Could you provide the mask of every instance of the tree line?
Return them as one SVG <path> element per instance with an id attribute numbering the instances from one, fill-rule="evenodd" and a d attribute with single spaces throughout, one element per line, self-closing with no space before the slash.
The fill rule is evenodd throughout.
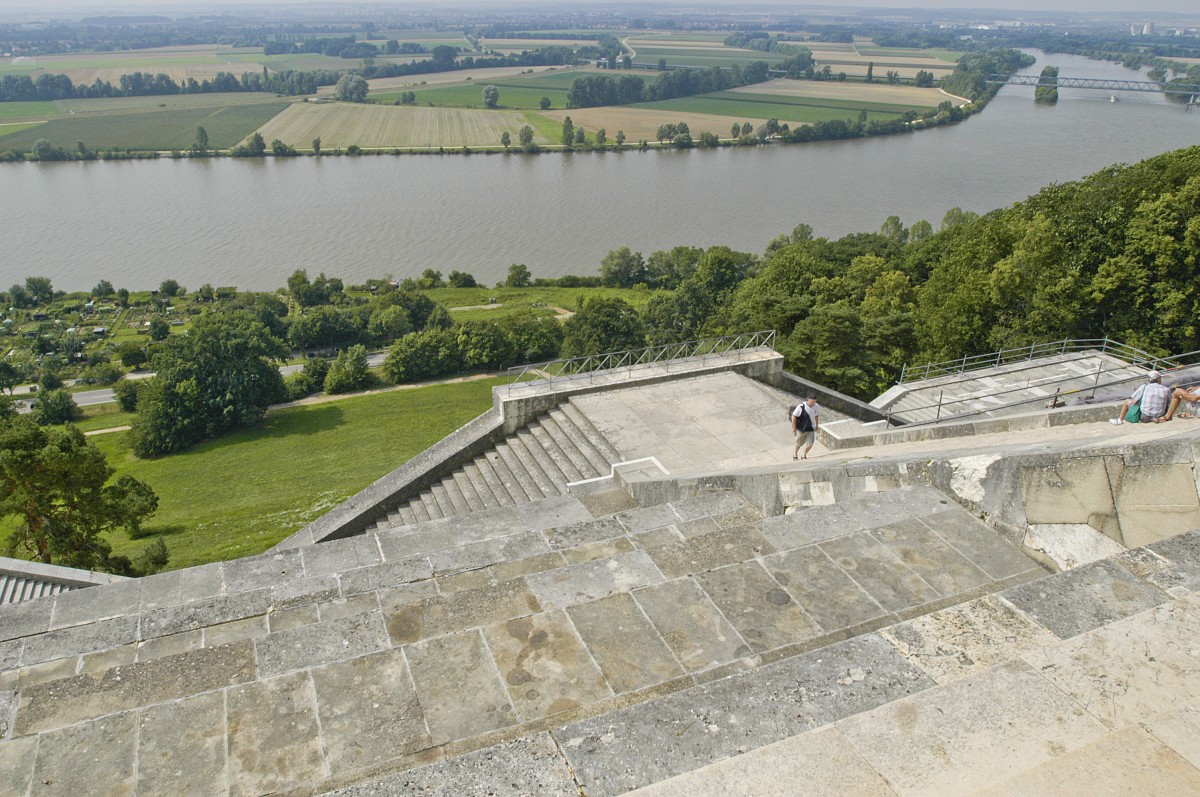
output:
<path id="1" fill-rule="evenodd" d="M 720 91 L 765 81 L 768 76 L 769 65 L 763 61 L 754 61 L 744 66 L 736 65 L 728 71 L 715 66 L 704 69 L 686 68 L 660 72 L 648 85 L 645 77 L 630 75 L 585 75 L 574 79 L 568 91 L 567 104 L 571 109 L 664 100 Z"/>

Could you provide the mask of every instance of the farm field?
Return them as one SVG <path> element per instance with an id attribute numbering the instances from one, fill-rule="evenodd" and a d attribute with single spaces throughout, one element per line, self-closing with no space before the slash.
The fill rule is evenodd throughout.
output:
<path id="1" fill-rule="evenodd" d="M 692 137 L 696 138 L 700 132 L 709 132 L 728 139 L 733 118 L 718 114 L 683 111 L 668 107 L 664 109 L 640 105 L 574 109 L 567 111 L 548 111 L 543 116 L 555 120 L 560 126 L 564 117 L 570 116 L 576 128 L 583 127 L 590 134 L 604 127 L 611 142 L 617 131 L 624 131 L 627 144 L 636 144 L 640 139 L 655 143 L 657 130 L 662 124 L 684 122 L 688 124 Z M 749 122 L 756 127 L 767 120 L 767 116 L 748 117 L 738 117 L 737 122 Z M 846 117 L 844 111 L 839 118 Z M 764 109 L 771 107 L 763 105 Z"/>
<path id="2" fill-rule="evenodd" d="M 194 141 L 197 127 L 204 126 L 213 148 L 230 148 L 291 103 L 278 101 L 242 105 L 118 112 L 55 117 L 43 124 L 4 137 L 4 147 L 30 149 L 36 140 L 44 138 L 63 148 L 74 149 L 76 142 L 81 141 L 94 150 L 112 146 L 144 151 L 184 150 Z"/>
<path id="3" fill-rule="evenodd" d="M 4 136 L 14 134 L 40 126 L 43 122 L 28 122 L 24 123 L 0 123 L 0 138 L 3 138 Z"/>
<path id="4" fill-rule="evenodd" d="M 939 89 L 897 85 L 833 82 L 775 79 L 762 83 L 749 85 L 730 90 L 727 94 L 761 94 L 784 97 L 817 100 L 842 101 L 855 104 L 854 107 L 862 107 L 862 103 L 881 103 L 899 106 L 903 109 L 912 108 L 934 108 L 949 96 Z"/>
<path id="5" fill-rule="evenodd" d="M 532 38 L 486 38 L 481 37 L 480 42 L 484 47 L 507 53 L 517 53 L 542 47 L 560 46 L 577 48 L 583 46 L 593 46 L 597 44 L 597 40 L 578 39 Z"/>
<path id="6" fill-rule="evenodd" d="M 320 136 L 323 149 L 343 148 L 353 145 L 369 148 L 388 147 L 498 147 L 502 132 L 509 131 L 515 142 L 517 131 L 528 122 L 522 113 L 512 111 L 366 105 L 343 103 L 322 104 L 296 103 L 258 129 L 268 143 L 277 138 L 299 149 L 311 149 L 311 140 Z M 544 136 L 534 136 L 539 143 L 548 143 Z"/>
<path id="7" fill-rule="evenodd" d="M 461 31 L 447 30 L 419 30 L 402 29 L 398 30 L 376 31 L 372 42 L 378 44 L 393 39 L 401 43 L 418 43 L 428 48 L 440 45 L 445 45 L 459 47 L 466 47 L 468 43 Z"/>
<path id="8" fill-rule="evenodd" d="M 370 94 L 412 89 L 421 86 L 452 85 L 466 83 L 484 83 L 527 73 L 532 69 L 536 75 L 563 67 L 527 67 L 513 66 L 466 70 L 459 70 L 375 79 L 368 81 Z M 334 86 L 318 87 L 317 96 L 332 96 L 335 90 Z M 464 80 L 468 76 L 472 77 L 470 81 Z"/>
<path id="9" fill-rule="evenodd" d="M 702 44 L 690 47 L 660 46 L 642 46 L 632 41 L 630 45 L 636 52 L 636 56 L 633 60 L 635 64 L 653 65 L 663 58 L 670 67 L 699 67 L 703 68 L 711 66 L 730 67 L 736 64 L 742 65 L 759 60 L 771 63 L 782 61 L 787 57 L 782 54 Z"/>
<path id="10" fill-rule="evenodd" d="M 485 85 L 496 85 L 500 90 L 500 108 L 538 110 L 541 97 L 549 97 L 553 107 L 562 108 L 566 106 L 567 90 L 579 75 L 592 70 L 572 70 L 565 72 L 547 72 L 528 76 L 521 75 L 490 80 L 474 80 L 456 85 L 437 88 L 415 88 L 417 104 L 426 105 L 477 108 L 482 106 L 482 90 Z M 399 98 L 400 92 L 373 95 L 378 102 L 390 102 Z"/>
<path id="11" fill-rule="evenodd" d="M 855 46 L 856 51 L 861 55 L 869 57 L 912 57 L 917 54 L 957 64 L 963 53 L 949 50 L 930 49 L 918 50 L 907 48 L 888 48 L 865 45 Z"/>
<path id="12" fill-rule="evenodd" d="M 817 100 L 810 104 L 787 97 L 771 98 L 771 95 L 738 95 L 731 93 L 722 92 L 706 95 L 640 104 L 630 107 L 665 112 L 671 117 L 689 114 L 698 114 L 723 118 L 724 124 L 707 130 L 727 138 L 731 121 L 745 121 L 774 118 L 782 122 L 809 123 L 857 117 L 861 110 L 867 110 L 868 120 L 885 120 L 897 117 L 909 108 L 905 106 L 891 106 L 865 103 L 857 104 L 825 100 Z M 688 122 L 694 139 L 698 130 Z"/>
<path id="13" fill-rule="evenodd" d="M 6 102 L 0 103 L 0 122 L 4 121 L 22 119 L 39 119 L 57 115 L 61 112 L 53 101 L 20 101 L 18 102 Z"/>

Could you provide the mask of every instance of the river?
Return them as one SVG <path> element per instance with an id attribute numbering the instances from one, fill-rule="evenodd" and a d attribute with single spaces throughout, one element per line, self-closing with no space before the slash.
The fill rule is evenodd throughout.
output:
<path id="1" fill-rule="evenodd" d="M 714 150 L 526 155 L 390 156 L 245 160 L 224 159 L 0 164 L 0 287 L 33 275 L 50 277 L 57 289 L 86 290 L 102 279 L 132 289 L 151 288 L 170 276 L 191 289 L 205 283 L 259 290 L 279 288 L 298 267 L 358 282 L 370 277 L 419 275 L 426 268 L 467 271 L 488 284 L 502 279 L 511 263 L 525 263 L 535 276 L 595 273 L 605 252 L 623 245 L 644 253 L 679 245 L 722 245 L 759 253 L 772 238 L 804 221 L 823 237 L 876 229 L 893 213 L 907 224 L 926 218 L 936 226 L 951 207 L 983 212 L 1021 200 L 1048 183 L 1076 179 L 1112 163 L 1133 161 L 1200 142 L 1200 112 L 1188 112 L 1157 94 L 1123 93 L 1115 104 L 1106 92 L 1062 89 L 1057 107 L 1034 106 L 1031 87 L 1008 86 L 978 115 L 959 125 L 878 139 Z M 1062 76 L 1136 79 L 1138 74 L 1112 63 L 1052 54 L 1027 71 L 1037 73 L 1045 61 L 1060 67 Z"/>

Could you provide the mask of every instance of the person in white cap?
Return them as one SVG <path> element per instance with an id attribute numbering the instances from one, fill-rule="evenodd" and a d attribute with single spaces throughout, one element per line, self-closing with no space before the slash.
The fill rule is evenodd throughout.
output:
<path id="1" fill-rule="evenodd" d="M 1161 384 L 1161 374 L 1155 370 L 1151 370 L 1148 375 L 1149 380 L 1146 384 L 1139 386 L 1122 405 L 1118 416 L 1109 422 L 1115 425 L 1122 425 L 1131 404 L 1140 401 L 1141 422 L 1157 422 L 1164 419 L 1172 394 L 1172 389 Z"/>

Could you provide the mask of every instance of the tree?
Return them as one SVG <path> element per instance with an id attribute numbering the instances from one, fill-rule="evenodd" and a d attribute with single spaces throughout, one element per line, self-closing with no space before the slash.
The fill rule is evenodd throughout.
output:
<path id="1" fill-rule="evenodd" d="M 351 392 L 367 386 L 370 381 L 370 374 L 367 363 L 367 349 L 360 344 L 343 351 L 338 356 L 330 365 L 323 384 L 325 392 L 332 394 Z"/>
<path id="2" fill-rule="evenodd" d="M 561 143 L 566 147 L 571 147 L 575 139 L 574 128 L 570 115 L 564 118 L 562 126 Z"/>
<path id="3" fill-rule="evenodd" d="M 656 66 L 658 71 L 663 72 L 667 71 L 667 63 L 665 58 L 659 58 Z"/>
<path id="4" fill-rule="evenodd" d="M 276 138 L 271 143 L 272 154 L 277 157 L 291 157 L 299 155 L 297 151 L 293 146 L 287 144 L 280 139 Z"/>
<path id="5" fill-rule="evenodd" d="M 532 127 L 528 125 L 524 125 L 519 131 L 518 136 L 519 143 L 524 147 L 528 147 L 533 143 L 534 131 Z"/>
<path id="6" fill-rule="evenodd" d="M 873 69 L 874 65 L 873 62 L 869 62 L 864 82 L 869 84 L 874 82 L 874 76 Z"/>
<path id="7" fill-rule="evenodd" d="M 549 97 L 543 96 L 539 102 L 539 108 L 544 111 L 551 108 L 552 103 Z"/>
<path id="8" fill-rule="evenodd" d="M 456 288 L 470 288 L 477 287 L 477 280 L 469 273 L 462 272 L 455 270 L 451 270 L 448 277 L 449 286 Z"/>
<path id="9" fill-rule="evenodd" d="M 656 135 L 657 140 L 661 143 L 666 140 L 669 140 L 674 138 L 677 132 L 677 125 L 670 123 L 664 123 L 658 127 Z"/>
<path id="10" fill-rule="evenodd" d="M 378 345 L 387 345 L 412 331 L 412 324 L 407 311 L 401 306 L 394 305 L 377 309 L 370 317 L 367 328 L 371 339 Z"/>
<path id="11" fill-rule="evenodd" d="M 511 145 L 511 136 L 508 131 L 504 131 L 501 136 L 501 144 L 507 152 Z"/>
<path id="12" fill-rule="evenodd" d="M 366 80 L 360 75 L 346 74 L 339 78 L 335 85 L 334 98 L 339 101 L 357 103 L 365 102 L 369 87 Z"/>
<path id="13" fill-rule="evenodd" d="M 932 87 L 934 82 L 934 77 L 933 73 L 925 70 L 918 70 L 916 75 L 915 82 L 918 87 Z"/>
<path id="14" fill-rule="evenodd" d="M 423 289 L 432 289 L 445 287 L 445 282 L 441 272 L 431 268 L 427 268 L 422 272 L 422 276 L 418 281 L 419 286 Z"/>
<path id="15" fill-rule="evenodd" d="M 623 300 L 615 298 L 598 298 L 587 302 L 577 313 L 565 322 L 562 356 L 571 357 L 640 348 L 645 345 L 645 328 L 641 318 L 633 307 Z"/>
<path id="16" fill-rule="evenodd" d="M 602 148 L 606 145 L 607 141 L 607 136 L 605 128 L 600 128 L 596 134 L 596 145 Z"/>
<path id="17" fill-rule="evenodd" d="M 91 291 L 91 295 L 96 298 L 105 298 L 114 294 L 114 290 L 112 284 L 107 280 L 101 280 Z"/>
<path id="18" fill-rule="evenodd" d="M 528 267 L 523 264 L 513 264 L 509 267 L 504 285 L 511 288 L 523 287 L 527 287 L 533 282 Z"/>
<path id="19" fill-rule="evenodd" d="M 631 288 L 636 284 L 646 281 L 646 264 L 640 252 L 634 253 L 626 245 L 614 250 L 609 251 L 601 261 L 600 271 L 602 283 L 606 286 L 611 287 Z"/>
<path id="20" fill-rule="evenodd" d="M 133 451 L 140 456 L 150 456 L 180 451 L 202 441 L 259 421 L 269 405 L 284 398 L 283 382 L 275 362 L 287 354 L 281 342 L 247 311 L 202 314 L 193 324 L 188 335 L 173 336 L 154 352 L 151 363 L 157 373 L 140 389 L 139 412 L 131 434 Z"/>
<path id="21" fill-rule="evenodd" d="M 315 155 L 321 155 L 321 140 L 319 136 L 312 139 L 312 149 Z"/>
<path id="22" fill-rule="evenodd" d="M 741 128 L 740 125 L 741 124 L 734 122 L 731 128 L 731 137 L 735 139 L 739 137 Z"/>
<path id="23" fill-rule="evenodd" d="M 515 342 L 505 330 L 494 322 L 488 321 L 468 321 L 457 327 L 457 343 L 465 368 L 494 370 L 510 365 L 517 360 L 518 352 Z"/>
<path id="24" fill-rule="evenodd" d="M 616 145 L 618 149 L 622 148 L 625 142 L 626 138 L 625 134 L 623 130 L 618 130 L 615 140 Z"/>
<path id="25" fill-rule="evenodd" d="M 889 85 L 895 85 L 899 83 L 900 79 L 899 72 L 895 70 L 888 70 L 886 73 L 886 78 Z"/>
<path id="26" fill-rule="evenodd" d="M 461 370 L 462 364 L 457 342 L 457 336 L 452 330 L 428 330 L 423 332 L 406 335 L 392 346 L 382 368 L 385 377 L 396 384 L 440 376 Z"/>
<path id="27" fill-rule="evenodd" d="M 581 127 L 575 129 L 575 133 L 574 144 L 581 146 L 586 143 L 586 135 L 584 129 Z"/>
<path id="28" fill-rule="evenodd" d="M 741 129 L 741 136 L 746 137 L 750 136 L 753 131 L 753 128 L 750 122 L 743 122 Z"/>
<path id="29" fill-rule="evenodd" d="M 132 491 L 143 497 L 152 490 L 128 476 L 118 485 L 104 486 L 114 472 L 103 453 L 89 443 L 74 425 L 61 430 L 41 428 L 24 416 L 0 416 L 0 516 L 16 515 L 20 523 L 9 536 L 7 547 L 10 555 L 29 555 L 39 562 L 80 568 L 128 571 L 128 561 L 111 555 L 111 547 L 102 535 L 120 527 L 140 523 L 153 509 L 147 500 L 125 501 Z"/>
<path id="30" fill-rule="evenodd" d="M 31 277 L 26 278 L 24 286 L 25 291 L 30 295 L 34 304 L 38 304 L 42 305 L 47 304 L 53 299 L 54 293 L 50 279 L 45 277 Z"/>
<path id="31" fill-rule="evenodd" d="M 113 392 L 120 409 L 124 412 L 136 412 L 139 393 L 139 389 L 144 380 L 131 380 L 126 378 L 122 378 L 113 385 Z"/>
<path id="32" fill-rule="evenodd" d="M 130 292 L 125 287 L 117 290 L 116 296 L 117 298 L 117 303 L 120 307 L 124 308 L 128 307 L 129 302 Z"/>
<path id="33" fill-rule="evenodd" d="M 159 289 L 159 294 L 168 299 L 184 293 L 184 290 L 176 280 L 172 279 L 166 279 L 160 283 Z"/>
<path id="34" fill-rule="evenodd" d="M 64 389 L 59 388 L 40 393 L 31 415 L 36 422 L 41 425 L 55 425 L 69 422 L 79 417 L 79 409 L 69 392 Z"/>
<path id="35" fill-rule="evenodd" d="M 148 330 L 150 339 L 156 342 L 165 340 L 169 336 L 170 330 L 168 322 L 164 319 L 160 317 L 156 317 L 151 320 Z"/>
<path id="36" fill-rule="evenodd" d="M 206 154 L 209 148 L 209 138 L 207 132 L 203 126 L 197 127 L 195 138 L 192 147 L 193 151 L 199 154 Z"/>
<path id="37" fill-rule="evenodd" d="M 498 87 L 494 85 L 486 85 L 482 91 L 482 99 L 485 108 L 493 109 L 497 107 L 500 94 Z"/>
<path id="38" fill-rule="evenodd" d="M 116 349 L 116 353 L 122 364 L 127 368 L 136 369 L 142 366 L 147 360 L 148 355 L 144 346 L 138 340 L 126 340 L 119 344 Z"/>
<path id="39" fill-rule="evenodd" d="M 11 396 L 14 388 L 18 382 L 20 374 L 16 367 L 6 360 L 0 360 L 0 391 L 7 390 Z"/>

